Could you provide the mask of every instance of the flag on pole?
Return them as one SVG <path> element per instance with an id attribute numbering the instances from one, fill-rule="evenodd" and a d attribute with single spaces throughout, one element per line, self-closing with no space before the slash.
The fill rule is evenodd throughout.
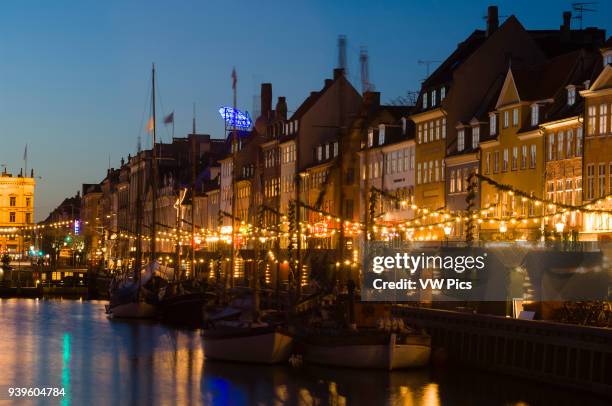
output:
<path id="1" fill-rule="evenodd" d="M 174 111 L 168 115 L 164 118 L 164 124 L 167 124 L 174 123 Z"/>
<path id="2" fill-rule="evenodd" d="M 149 132 L 149 133 L 153 132 L 154 125 L 152 116 L 150 117 L 147 124 L 147 132 Z"/>
<path id="3" fill-rule="evenodd" d="M 232 89 L 235 90 L 236 88 L 237 80 L 237 76 L 235 68 L 235 66 L 232 71 L 231 77 L 232 79 Z"/>

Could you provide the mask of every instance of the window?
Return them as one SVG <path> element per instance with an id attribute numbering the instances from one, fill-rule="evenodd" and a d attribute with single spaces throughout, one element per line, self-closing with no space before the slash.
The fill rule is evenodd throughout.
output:
<path id="1" fill-rule="evenodd" d="M 530 162 L 530 168 L 536 168 L 537 146 L 534 144 L 530 146 L 530 153 L 531 157 Z"/>
<path id="2" fill-rule="evenodd" d="M 557 159 L 563 159 L 564 145 L 564 133 L 565 132 L 561 131 L 557 134 Z"/>
<path id="3" fill-rule="evenodd" d="M 423 183 L 427 183 L 428 181 L 428 162 L 424 162 L 423 167 Z"/>
<path id="4" fill-rule="evenodd" d="M 462 192 L 463 188 L 462 176 L 461 173 L 462 173 L 461 169 L 460 169 L 456 171 L 456 188 L 457 192 Z"/>
<path id="5" fill-rule="evenodd" d="M 576 156 L 580 157 L 581 155 L 582 157 L 582 145 L 583 139 L 582 141 L 583 136 L 583 132 L 582 127 L 578 127 L 580 128 L 577 128 L 576 139 Z"/>
<path id="6" fill-rule="evenodd" d="M 370 149 L 373 145 L 374 135 L 374 131 L 371 127 L 368 131 L 368 138 L 367 145 Z"/>
<path id="7" fill-rule="evenodd" d="M 16 213 L 14 212 L 10 212 L 9 215 L 9 222 L 13 223 L 16 222 Z"/>
<path id="8" fill-rule="evenodd" d="M 426 143 L 428 142 L 428 122 L 425 122 L 423 126 L 423 142 Z"/>
<path id="9" fill-rule="evenodd" d="M 444 159 L 441 163 L 441 179 L 443 180 L 445 177 L 445 163 Z"/>
<path id="10" fill-rule="evenodd" d="M 435 180 L 436 182 L 440 181 L 439 172 L 439 162 L 437 159 L 435 162 L 435 167 L 434 174 Z"/>
<path id="11" fill-rule="evenodd" d="M 440 90 L 440 100 L 444 100 L 446 96 L 446 90 L 444 86 L 442 86 Z"/>
<path id="12" fill-rule="evenodd" d="M 521 164 L 521 169 L 526 169 L 527 163 L 527 145 L 522 145 Z"/>
<path id="13" fill-rule="evenodd" d="M 422 143 L 422 126 L 420 123 L 417 127 L 417 143 Z"/>
<path id="14" fill-rule="evenodd" d="M 518 126 L 519 120 L 519 110 L 518 108 L 514 108 L 513 111 L 513 126 L 516 127 Z"/>
<path id="15" fill-rule="evenodd" d="M 489 152 L 487 152 L 485 157 L 485 161 L 484 174 L 486 175 L 490 174 L 490 165 L 491 153 Z"/>
<path id="16" fill-rule="evenodd" d="M 494 173 L 498 173 L 499 171 L 499 151 L 495 151 L 494 154 L 494 160 L 493 171 Z"/>
<path id="17" fill-rule="evenodd" d="M 599 135 L 603 135 L 607 133 L 607 104 L 601 104 L 600 106 L 599 127 Z"/>
<path id="18" fill-rule="evenodd" d="M 465 133 L 464 129 L 460 129 L 458 133 L 457 149 L 458 151 L 462 151 L 464 150 L 465 142 Z"/>
<path id="19" fill-rule="evenodd" d="M 425 92 L 423 94 L 423 102 L 422 100 L 423 109 L 427 109 L 428 107 L 428 101 L 427 96 L 428 98 L 428 94 L 429 93 Z"/>
<path id="20" fill-rule="evenodd" d="M 503 152 L 503 158 L 502 167 L 502 171 L 505 172 L 508 170 L 508 160 L 509 156 L 508 149 L 504 149 Z"/>
<path id="21" fill-rule="evenodd" d="M 333 143 L 333 155 L 334 157 L 338 156 L 338 152 L 339 146 L 338 141 L 337 141 Z"/>
<path id="22" fill-rule="evenodd" d="M 472 130 L 472 148 L 474 149 L 478 148 L 480 135 L 480 127 L 473 127 Z"/>
<path id="23" fill-rule="evenodd" d="M 9 204 L 11 207 L 15 207 L 16 205 L 16 197 L 12 196 L 9 199 Z"/>
<path id="24" fill-rule="evenodd" d="M 317 148 L 317 160 L 320 161 L 322 160 L 323 150 L 322 146 L 320 144 Z"/>
<path id="25" fill-rule="evenodd" d="M 421 183 L 421 163 L 418 163 L 417 166 L 417 179 L 416 183 L 419 184 Z"/>
<path id="26" fill-rule="evenodd" d="M 596 126 L 596 106 L 589 106 L 588 111 L 587 133 L 587 135 L 593 135 L 595 134 Z"/>
<path id="27" fill-rule="evenodd" d="M 440 133 L 441 133 L 440 129 L 441 125 L 441 121 L 440 120 L 436 120 L 436 124 L 435 133 L 436 140 L 439 140 L 440 138 Z"/>
<path id="28" fill-rule="evenodd" d="M 606 170 L 606 164 L 604 163 L 600 163 L 598 167 L 598 189 L 599 195 L 597 196 L 601 197 L 605 196 L 606 186 L 605 188 Z"/>
<path id="29" fill-rule="evenodd" d="M 415 155 L 414 150 L 412 147 L 410 150 L 410 169 L 413 170 L 414 170 L 415 166 Z"/>
<path id="30" fill-rule="evenodd" d="M 441 130 L 442 134 L 442 139 L 445 139 L 446 137 L 446 118 L 443 118 L 442 121 L 442 126 Z"/>
<path id="31" fill-rule="evenodd" d="M 594 175 L 595 169 L 594 164 L 588 164 L 587 167 L 587 199 L 591 200 L 592 199 L 594 198 Z"/>
<path id="32" fill-rule="evenodd" d="M 513 170 L 517 170 L 518 168 L 518 147 L 516 146 L 514 147 L 513 148 L 512 158 L 511 169 Z"/>
<path id="33" fill-rule="evenodd" d="M 576 96 L 576 91 L 574 86 L 569 86 L 567 89 L 567 104 L 570 105 L 570 106 L 575 104 Z"/>
<path id="34" fill-rule="evenodd" d="M 573 131 L 574 130 L 570 129 L 567 131 L 566 138 L 566 158 L 570 158 L 572 157 L 573 149 Z"/>
<path id="35" fill-rule="evenodd" d="M 490 131 L 490 135 L 494 135 L 496 134 L 497 126 L 497 121 L 496 119 L 497 117 L 495 113 L 491 113 L 489 119 Z"/>
<path id="36" fill-rule="evenodd" d="M 612 54 L 606 54 L 604 58 L 604 65 L 611 64 L 612 64 Z"/>
<path id="37" fill-rule="evenodd" d="M 534 126 L 538 125 L 539 123 L 539 107 L 537 104 L 533 104 L 531 108 L 531 125 Z"/>
<path id="38" fill-rule="evenodd" d="M 428 176 L 428 182 L 432 182 L 433 176 L 433 167 L 434 169 L 433 161 L 429 161 L 429 168 L 427 178 Z"/>
<path id="39" fill-rule="evenodd" d="M 555 150 L 555 146 L 554 148 L 555 142 L 555 134 L 553 133 L 549 135 L 548 150 L 548 161 L 550 161 L 554 160 Z"/>
<path id="40" fill-rule="evenodd" d="M 455 171 L 453 170 L 451 170 L 450 175 L 450 193 L 454 193 L 455 191 Z"/>
<path id="41" fill-rule="evenodd" d="M 25 202 L 26 200 L 26 207 L 30 207 L 31 205 L 31 199 L 30 197 L 26 197 Z"/>
<path id="42" fill-rule="evenodd" d="M 382 124 L 380 125 L 379 126 L 378 145 L 383 145 L 385 142 L 385 126 L 386 125 Z"/>
<path id="43" fill-rule="evenodd" d="M 509 124 L 509 111 L 507 110 L 506 109 L 503 113 L 503 128 L 508 128 Z"/>
<path id="44" fill-rule="evenodd" d="M 436 105 L 437 100 L 437 94 L 436 90 L 432 90 L 431 95 L 431 103 L 432 107 Z"/>

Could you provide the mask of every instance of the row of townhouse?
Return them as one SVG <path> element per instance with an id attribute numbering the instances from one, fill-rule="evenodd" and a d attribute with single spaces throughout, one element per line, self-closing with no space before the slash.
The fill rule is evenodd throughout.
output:
<path id="1" fill-rule="evenodd" d="M 272 109 L 272 84 L 261 84 L 261 113 L 251 130 L 229 130 L 220 141 L 196 134 L 199 161 L 196 193 L 183 201 L 185 219 L 191 219 L 202 238 L 194 246 L 202 257 L 218 258 L 233 233 L 242 258 L 253 258 L 255 227 L 266 229 L 269 235 L 281 235 L 262 244 L 286 277 L 288 259 L 294 259 L 299 248 L 305 264 L 317 261 L 327 264 L 357 263 L 359 245 L 367 232 L 425 240 L 465 239 L 465 221 L 449 221 L 448 227 L 406 226 L 426 212 L 466 213 L 468 197 L 475 210 L 487 209 L 476 230 L 480 240 L 513 239 L 536 239 L 562 221 L 566 231 L 576 230 L 587 240 L 612 231 L 612 219 L 597 210 L 611 204 L 607 198 L 592 204 L 593 210 L 560 212 L 537 199 L 573 206 L 612 193 L 611 104 L 611 48 L 601 28 L 570 29 L 571 14 L 563 13 L 563 23 L 558 30 L 528 30 L 512 15 L 499 25 L 496 6 L 488 9 L 487 29 L 473 31 L 424 82 L 414 106 L 383 105 L 377 92 L 358 93 L 340 68 L 289 115 L 286 99 L 280 96 Z M 101 185 L 102 225 L 91 227 L 107 231 L 107 237 L 129 235 L 113 244 L 111 257 L 128 259 L 133 246 L 137 186 L 147 192 L 150 151 L 143 151 L 109 173 Z M 159 144 L 161 186 L 157 198 L 162 223 L 170 231 L 161 234 L 157 251 L 169 256 L 175 244 L 170 236 L 178 226 L 174 202 L 190 181 L 191 135 L 168 144 Z M 474 172 L 524 193 L 527 197 L 499 189 L 493 184 L 470 176 Z M 144 216 L 145 230 L 150 217 L 151 196 L 147 195 Z M 289 224 L 294 217 L 301 220 L 291 235 Z"/>

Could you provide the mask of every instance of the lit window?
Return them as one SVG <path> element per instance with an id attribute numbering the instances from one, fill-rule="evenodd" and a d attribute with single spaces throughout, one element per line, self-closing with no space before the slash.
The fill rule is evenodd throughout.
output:
<path id="1" fill-rule="evenodd" d="M 455 191 L 455 171 L 453 170 L 451 170 L 450 175 L 450 193 L 454 193 Z"/>
<path id="2" fill-rule="evenodd" d="M 367 142 L 368 147 L 372 147 L 373 145 L 373 141 L 374 133 L 372 128 L 371 127 L 368 131 L 368 144 Z"/>
<path id="3" fill-rule="evenodd" d="M 508 149 L 504 149 L 503 152 L 503 158 L 502 167 L 502 171 L 505 172 L 508 170 L 508 164 L 509 156 Z"/>
<path id="4" fill-rule="evenodd" d="M 518 126 L 519 120 L 519 112 L 518 108 L 514 108 L 513 111 L 513 126 L 516 127 Z"/>
<path id="5" fill-rule="evenodd" d="M 587 135 L 593 135 L 595 134 L 596 124 L 596 106 L 589 106 L 588 109 L 588 114 L 587 131 Z"/>
<path id="6" fill-rule="evenodd" d="M 441 86 L 440 93 L 440 100 L 444 100 L 446 96 L 446 90 L 444 86 L 442 88 Z"/>
<path id="7" fill-rule="evenodd" d="M 423 142 L 426 143 L 428 142 L 428 122 L 426 122 L 424 123 L 423 134 Z"/>
<path id="8" fill-rule="evenodd" d="M 490 163 L 491 153 L 489 152 L 487 152 L 485 160 L 485 166 L 484 171 L 485 175 L 488 175 L 490 172 Z"/>
<path id="9" fill-rule="evenodd" d="M 421 182 L 421 163 L 418 163 L 417 166 L 417 184 L 420 184 Z"/>
<path id="10" fill-rule="evenodd" d="M 380 125 L 379 126 L 378 145 L 383 145 L 385 142 L 385 126 L 386 125 L 382 124 Z"/>
<path id="11" fill-rule="evenodd" d="M 511 169 L 513 170 L 517 170 L 518 168 L 518 147 L 516 146 L 514 147 L 513 148 L 512 158 Z"/>
<path id="12" fill-rule="evenodd" d="M 567 88 L 567 104 L 570 105 L 570 106 L 575 104 L 576 96 L 576 90 L 574 86 L 571 86 Z"/>
<path id="13" fill-rule="evenodd" d="M 599 182 L 598 186 L 599 188 L 599 197 L 601 197 L 605 196 L 605 192 L 606 190 L 605 186 L 606 170 L 606 166 L 604 163 L 600 163 L 598 168 Z"/>
<path id="14" fill-rule="evenodd" d="M 534 126 L 538 125 L 539 121 L 539 107 L 537 104 L 533 104 L 531 108 L 531 125 Z"/>
<path id="15" fill-rule="evenodd" d="M 560 131 L 557 136 L 557 159 L 563 159 L 564 141 L 564 132 Z"/>
<path id="16" fill-rule="evenodd" d="M 490 123 L 490 134 L 495 136 L 497 127 L 496 117 L 497 117 L 495 113 L 491 113 L 489 119 Z"/>
<path id="17" fill-rule="evenodd" d="M 594 177 L 595 169 L 594 164 L 587 164 L 587 186 L 586 184 L 587 192 L 587 199 L 591 200 L 592 199 L 594 198 Z"/>
<path id="18" fill-rule="evenodd" d="M 578 157 L 582 156 L 582 148 L 583 136 L 583 132 L 582 127 L 578 127 L 580 128 L 577 128 L 576 139 L 576 156 Z"/>
<path id="19" fill-rule="evenodd" d="M 428 94 L 427 92 L 423 92 L 423 99 L 422 103 L 423 105 L 423 109 L 426 109 L 428 106 L 428 100 L 427 98 Z"/>
<path id="20" fill-rule="evenodd" d="M 9 215 L 9 222 L 13 223 L 16 222 L 16 213 L 14 212 L 10 212 Z"/>
<path id="21" fill-rule="evenodd" d="M 442 139 L 445 139 L 446 137 L 446 118 L 443 118 L 442 121 L 442 126 L 441 130 L 442 134 Z"/>
<path id="22" fill-rule="evenodd" d="M 478 127 L 473 127 L 472 132 L 472 148 L 474 149 L 478 148 L 480 135 L 480 128 Z"/>
<path id="23" fill-rule="evenodd" d="M 431 103 L 432 107 L 436 105 L 437 102 L 436 97 L 437 95 L 436 90 L 432 90 L 431 95 Z"/>
<path id="24" fill-rule="evenodd" d="M 570 158 L 572 157 L 573 147 L 573 130 L 569 129 L 567 132 L 566 139 L 566 158 Z"/>
<path id="25" fill-rule="evenodd" d="M 530 146 L 530 153 L 531 157 L 530 162 L 530 168 L 536 168 L 537 149 L 536 145 L 534 144 Z"/>
<path id="26" fill-rule="evenodd" d="M 548 152 L 548 161 L 550 161 L 554 160 L 554 155 L 555 149 L 554 144 L 555 146 L 555 137 L 554 133 L 549 135 Z"/>
<path id="27" fill-rule="evenodd" d="M 600 114 L 599 119 L 599 135 L 603 135 L 607 133 L 607 104 L 601 104 L 599 110 Z"/>
<path id="28" fill-rule="evenodd" d="M 465 134 L 464 129 L 460 129 L 458 133 L 458 142 L 457 147 L 458 151 L 463 151 L 465 143 Z"/>
<path id="29" fill-rule="evenodd" d="M 334 157 L 338 156 L 338 153 L 339 145 L 337 140 L 335 143 L 334 141 L 333 148 L 333 155 Z"/>
<path id="30" fill-rule="evenodd" d="M 499 151 L 495 151 L 494 154 L 494 158 L 493 171 L 494 173 L 498 173 L 499 171 Z"/>
<path id="31" fill-rule="evenodd" d="M 317 148 L 317 157 L 318 161 L 321 161 L 322 159 L 323 149 L 321 145 L 320 144 Z"/>
<path id="32" fill-rule="evenodd" d="M 508 128 L 509 124 L 509 111 L 507 110 L 503 112 L 503 128 Z"/>
<path id="33" fill-rule="evenodd" d="M 527 145 L 522 145 L 521 165 L 521 169 L 526 169 L 527 163 Z"/>
<path id="34" fill-rule="evenodd" d="M 422 126 L 420 123 L 417 127 L 417 143 L 421 144 L 422 142 Z"/>

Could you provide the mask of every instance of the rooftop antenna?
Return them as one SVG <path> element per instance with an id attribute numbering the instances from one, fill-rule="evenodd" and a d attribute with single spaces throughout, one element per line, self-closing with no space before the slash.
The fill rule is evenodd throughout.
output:
<path id="1" fill-rule="evenodd" d="M 428 78 L 430 74 L 430 69 L 432 64 L 439 63 L 442 61 L 438 60 L 419 60 L 416 62 L 420 65 L 425 65 L 426 67 L 426 78 Z"/>
<path id="2" fill-rule="evenodd" d="M 590 7 L 600 3 L 596 2 L 574 2 L 576 3 L 572 3 L 572 9 L 578 14 L 573 18 L 580 21 L 580 28 L 582 31 L 583 27 L 583 16 L 584 12 L 594 12 L 598 11 L 594 8 Z"/>
<path id="3" fill-rule="evenodd" d="M 367 49 L 365 46 L 361 46 L 359 56 L 361 77 L 362 93 L 368 92 L 373 90 L 374 88 L 369 79 L 369 59 Z"/>
<path id="4" fill-rule="evenodd" d="M 347 76 L 347 56 L 346 52 L 347 46 L 347 39 L 346 35 L 339 35 L 338 38 L 338 68 L 344 69 L 345 76 L 346 74 Z"/>

